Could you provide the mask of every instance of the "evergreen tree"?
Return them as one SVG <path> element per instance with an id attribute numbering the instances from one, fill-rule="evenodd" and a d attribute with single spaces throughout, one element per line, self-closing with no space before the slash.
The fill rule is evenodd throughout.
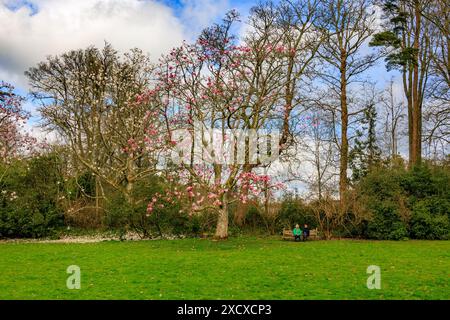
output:
<path id="1" fill-rule="evenodd" d="M 405 35 L 408 31 L 408 23 L 409 15 L 403 6 L 401 0 L 388 0 L 383 3 L 383 10 L 385 17 L 388 21 L 383 31 L 375 34 L 369 44 L 371 46 L 383 47 L 387 49 L 385 61 L 388 70 L 401 70 L 410 68 L 416 63 L 417 63 L 414 57 L 417 50 L 411 46 L 412 43 L 404 40 Z"/>
<path id="2" fill-rule="evenodd" d="M 376 129 L 377 111 L 376 113 L 375 103 L 371 102 L 364 111 L 363 120 L 361 118 L 362 128 L 357 130 L 356 133 L 355 143 L 350 153 L 349 157 L 350 167 L 352 171 L 352 181 L 357 181 L 366 176 L 371 169 L 373 167 L 379 164 L 381 160 L 381 151 L 377 144 Z"/>

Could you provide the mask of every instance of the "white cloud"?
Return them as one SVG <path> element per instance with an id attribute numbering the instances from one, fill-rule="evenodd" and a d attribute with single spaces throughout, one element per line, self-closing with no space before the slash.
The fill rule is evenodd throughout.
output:
<path id="1" fill-rule="evenodd" d="M 26 122 L 22 127 L 21 129 L 23 133 L 27 133 L 28 134 L 36 139 L 38 144 L 46 143 L 53 144 L 60 144 L 62 143 L 61 139 L 57 134 L 55 131 L 49 131 L 45 130 L 41 127 L 34 123 Z"/>
<path id="2" fill-rule="evenodd" d="M 121 51 L 126 51 L 134 47 L 138 47 L 149 53 L 156 60 L 162 53 L 166 52 L 172 47 L 180 44 L 185 36 L 184 26 L 169 7 L 155 1 L 123 0 L 34 0 L 39 12 L 33 15 L 31 9 L 27 6 L 23 6 L 14 11 L 7 8 L 5 4 L 11 5 L 11 1 L 0 0 L 0 21 L 2 21 L 2 30 L 0 34 L 0 78 L 13 83 L 19 86 L 26 87 L 26 80 L 23 75 L 24 71 L 49 55 L 59 54 L 72 49 L 84 48 L 90 45 L 102 46 L 105 40 L 112 43 L 115 48 Z"/>
<path id="3" fill-rule="evenodd" d="M 214 1 L 208 0 L 182 0 L 182 1 L 184 7 L 182 13 L 182 19 L 186 25 L 190 36 L 195 38 L 206 27 L 217 17 L 223 17 L 230 8 L 230 2 L 227 0 L 218 0 Z"/>
<path id="4" fill-rule="evenodd" d="M 0 79 L 12 84 L 23 92 L 28 90 L 28 82 L 23 72 L 43 60 L 49 55 L 61 54 L 70 50 L 82 48 L 92 45 L 102 47 L 105 41 L 110 42 L 114 48 L 122 52 L 137 47 L 148 53 L 154 61 L 173 47 L 181 44 L 183 39 L 190 40 L 196 37 L 201 30 L 223 15 L 230 7 L 230 0 L 182 0 L 182 6 L 177 15 L 172 8 L 157 0 L 8 0 L 0 0 Z M 33 102 L 28 101 L 24 107 L 34 115 L 24 129 L 40 139 L 46 134 L 35 125 L 39 117 Z"/>
<path id="5" fill-rule="evenodd" d="M 104 41 L 108 41 L 117 49 L 123 52 L 135 47 L 141 48 L 155 60 L 175 46 L 180 45 L 183 39 L 191 40 L 197 36 L 201 30 L 226 13 L 231 7 L 230 0 L 181 0 L 182 6 L 178 16 L 171 7 L 158 0 L 63 0 L 0 0 L 0 19 L 1 23 L 0 42 L 0 79 L 10 82 L 18 87 L 27 88 L 27 81 L 23 74 L 28 68 L 43 60 L 49 55 L 59 54 L 74 49 L 84 48 L 90 45 L 103 46 Z M 32 9 L 26 3 L 34 5 Z"/>

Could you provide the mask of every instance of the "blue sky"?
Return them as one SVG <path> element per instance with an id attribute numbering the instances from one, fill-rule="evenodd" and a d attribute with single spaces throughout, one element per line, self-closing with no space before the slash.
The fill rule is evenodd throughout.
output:
<path id="1" fill-rule="evenodd" d="M 202 29 L 221 18 L 226 11 L 236 7 L 244 17 L 255 1 L 219 0 L 66 0 L 0 0 L 0 21 L 2 21 L 2 31 L 0 35 L 0 78 L 15 84 L 19 88 L 26 88 L 26 80 L 23 76 L 24 71 L 50 54 L 56 54 L 90 45 L 100 45 L 106 40 L 110 42 L 119 50 L 125 51 L 133 47 L 140 47 L 156 59 L 164 52 L 177 45 L 183 40 L 192 40 Z"/>
<path id="2" fill-rule="evenodd" d="M 27 6 L 32 10 L 32 14 L 38 13 L 38 5 L 32 0 L 8 0 L 3 4 L 12 10 L 16 10 L 23 6 Z M 170 7 L 174 10 L 176 14 L 180 15 L 183 9 L 190 0 L 157 0 L 157 2 L 160 2 Z M 256 2 L 252 0 L 231 0 L 227 2 L 229 2 L 230 6 L 243 8 L 250 7 Z M 145 1 L 147 0 L 140 0 Z"/>
<path id="3" fill-rule="evenodd" d="M 92 44 L 101 46 L 105 40 L 111 42 L 113 46 L 121 51 L 126 51 L 134 47 L 138 47 L 149 53 L 155 60 L 162 54 L 171 48 L 180 44 L 182 40 L 192 40 L 203 28 L 220 19 L 226 11 L 236 8 L 245 16 L 254 1 L 219 0 L 63 0 L 0 0 L 0 20 L 4 29 L 0 34 L 0 79 L 13 84 L 19 94 L 26 95 L 28 90 L 27 81 L 23 74 L 28 68 L 45 59 L 47 55 L 60 54 L 69 50 L 86 47 Z M 28 100 L 26 108 L 33 111 L 37 108 Z M 37 118 L 33 117 L 31 123 L 35 122 Z"/>
<path id="4" fill-rule="evenodd" d="M 189 0 L 158 0 L 161 2 L 169 6 L 179 13 L 180 12 L 182 11 L 183 7 L 185 7 Z M 250 7 L 256 3 L 258 2 L 254 0 L 231 0 L 229 1 L 228 2 L 230 7 L 243 8 L 241 9 Z"/>
<path id="5" fill-rule="evenodd" d="M 38 12 L 38 8 L 36 4 L 31 1 L 24 0 L 20 0 L 14 1 L 10 0 L 5 3 L 5 6 L 11 10 L 15 11 L 24 6 L 25 6 L 31 9 L 31 13 L 30 14 L 32 15 Z"/>

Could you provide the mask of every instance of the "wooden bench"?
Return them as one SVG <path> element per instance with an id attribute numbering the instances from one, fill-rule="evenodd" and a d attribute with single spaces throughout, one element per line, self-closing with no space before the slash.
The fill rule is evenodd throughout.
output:
<path id="1" fill-rule="evenodd" d="M 283 229 L 283 233 L 282 238 L 284 240 L 293 240 L 295 239 L 291 229 Z M 317 228 L 315 229 L 310 230 L 310 234 L 308 238 L 308 240 L 317 240 L 319 239 L 318 230 Z"/>

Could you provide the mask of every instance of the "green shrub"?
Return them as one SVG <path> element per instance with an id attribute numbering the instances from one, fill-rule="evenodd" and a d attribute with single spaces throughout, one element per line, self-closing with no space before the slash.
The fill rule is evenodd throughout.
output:
<path id="1" fill-rule="evenodd" d="M 283 199 L 279 215 L 279 220 L 280 228 L 291 228 L 297 224 L 301 225 L 308 224 L 310 229 L 317 227 L 317 222 L 311 208 L 300 199 L 288 195 Z"/>
<path id="2" fill-rule="evenodd" d="M 254 232 L 255 231 L 264 228 L 264 220 L 261 215 L 257 207 L 253 205 L 250 205 L 246 213 L 244 223 L 245 221 L 245 226 Z"/>
<path id="3" fill-rule="evenodd" d="M 450 171 L 448 167 L 432 166 L 425 164 L 409 170 L 401 168 L 379 168 L 369 173 L 356 187 L 359 193 L 364 194 L 366 201 L 366 206 L 371 213 L 372 217 L 367 223 L 367 237 L 375 239 L 386 239 L 397 240 L 405 238 L 422 239 L 447 239 L 450 232 L 449 218 L 450 214 Z"/>
<path id="4" fill-rule="evenodd" d="M 33 159 L 26 161 L 18 161 L 7 166 L 2 166 L 1 169 L 5 174 L 0 183 L 0 237 L 9 238 L 34 237 L 40 237 L 49 236 L 53 234 L 55 230 L 63 225 L 63 213 L 61 209 L 58 205 L 58 199 L 63 182 L 60 170 L 60 162 L 57 156 L 52 154 L 31 158 Z"/>
<path id="5" fill-rule="evenodd" d="M 136 200 L 134 204 L 130 204 L 122 194 L 116 192 L 109 196 L 110 199 L 106 207 L 106 214 L 105 221 L 107 226 L 118 230 L 123 233 L 130 231 L 136 232 L 143 238 L 149 238 L 168 235 L 173 235 L 177 236 L 184 235 L 198 235 L 202 230 L 202 217 L 195 216 L 189 217 L 186 213 L 182 211 L 181 204 L 176 202 L 170 203 L 161 199 L 158 201 L 150 215 L 147 212 L 147 205 L 156 193 L 164 194 L 164 183 L 157 177 L 152 177 L 148 180 L 136 185 L 133 196 Z"/>
<path id="6" fill-rule="evenodd" d="M 406 194 L 413 200 L 431 197 L 437 197 L 443 199 L 450 199 L 450 191 L 449 187 L 450 179 L 450 171 L 449 167 L 442 166 L 442 167 L 423 164 L 425 165 L 417 166 L 404 173 L 400 182 L 400 185 Z"/>
<path id="7" fill-rule="evenodd" d="M 449 219 L 448 214 L 450 211 L 450 202 L 443 199 L 441 201 L 437 201 L 437 199 L 427 199 L 416 202 L 413 208 L 411 223 L 411 237 L 418 239 L 448 239 L 450 231 Z"/>
<path id="8" fill-rule="evenodd" d="M 372 239 L 385 240 L 399 240 L 409 236 L 408 235 L 407 224 L 401 219 L 401 215 L 399 213 L 399 209 L 396 203 L 388 200 L 380 201 L 375 200 L 373 204 L 371 203 L 370 211 L 372 212 L 372 219 L 370 219 L 367 225 L 367 237 Z"/>

